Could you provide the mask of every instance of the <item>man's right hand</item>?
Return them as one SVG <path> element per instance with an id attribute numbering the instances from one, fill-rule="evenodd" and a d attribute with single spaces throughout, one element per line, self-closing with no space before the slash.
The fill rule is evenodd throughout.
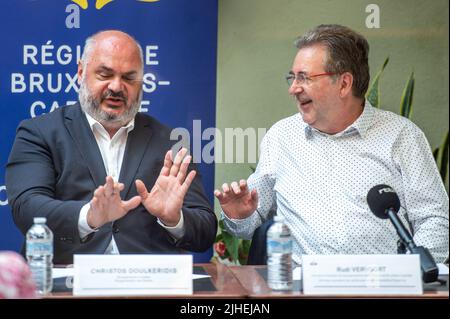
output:
<path id="1" fill-rule="evenodd" d="M 90 227 L 94 229 L 98 228 L 109 222 L 114 221 L 124 216 L 131 210 L 137 207 L 141 203 L 141 199 L 139 196 L 135 196 L 127 201 L 122 201 L 120 197 L 120 193 L 124 188 L 124 184 L 115 182 L 111 176 L 107 176 L 105 185 L 100 186 L 95 190 L 94 195 L 90 203 L 90 208 L 87 214 L 87 222 Z"/>
<path id="2" fill-rule="evenodd" d="M 225 182 L 222 186 L 223 193 L 216 189 L 214 192 L 214 194 L 219 201 L 223 211 L 229 218 L 238 219 L 242 219 L 246 218 L 252 214 L 256 210 L 258 203 L 258 195 L 256 190 L 249 191 L 246 180 L 240 180 L 239 184 L 236 182 L 232 182 L 230 186 Z"/>

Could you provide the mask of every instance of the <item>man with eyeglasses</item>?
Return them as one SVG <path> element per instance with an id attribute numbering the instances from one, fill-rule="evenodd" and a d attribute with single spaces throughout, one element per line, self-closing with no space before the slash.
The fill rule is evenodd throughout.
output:
<path id="1" fill-rule="evenodd" d="M 364 37 L 348 28 L 340 25 L 320 25 L 295 40 L 298 51 L 288 76 L 289 94 L 295 99 L 300 113 L 277 122 L 267 133 L 262 141 L 260 159 L 255 172 L 246 180 L 222 184 L 222 190 L 214 190 L 221 205 L 225 225 L 230 232 L 244 238 L 250 238 L 255 230 L 268 219 L 270 212 L 276 210 L 277 214 L 283 215 L 294 237 L 293 260 L 300 265 L 302 254 L 396 254 L 398 238 L 395 229 L 388 220 L 379 219 L 370 211 L 366 199 L 368 191 L 375 185 L 386 184 L 394 188 L 399 195 L 402 207 L 398 216 L 411 228 L 416 244 L 427 247 L 437 262 L 443 262 L 448 253 L 449 235 L 449 204 L 448 197 L 432 155 L 430 147 L 422 131 L 409 120 L 393 113 L 374 108 L 364 99 L 369 83 L 369 70 L 368 61 L 369 45 Z"/>

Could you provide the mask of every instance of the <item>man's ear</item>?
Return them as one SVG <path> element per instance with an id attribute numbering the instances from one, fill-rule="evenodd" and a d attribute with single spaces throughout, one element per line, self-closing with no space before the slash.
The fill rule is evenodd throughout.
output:
<path id="1" fill-rule="evenodd" d="M 85 70 L 83 68 L 83 64 L 81 60 L 78 62 L 77 75 L 77 82 L 80 86 L 81 82 L 83 73 Z"/>
<path id="2" fill-rule="evenodd" d="M 340 97 L 342 98 L 346 97 L 350 94 L 352 94 L 353 79 L 353 75 L 352 74 L 348 72 L 344 72 L 341 76 L 340 81 Z"/>

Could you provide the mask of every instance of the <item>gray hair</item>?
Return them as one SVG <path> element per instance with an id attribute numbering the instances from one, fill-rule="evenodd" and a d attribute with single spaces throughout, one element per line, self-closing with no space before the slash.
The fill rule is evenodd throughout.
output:
<path id="1" fill-rule="evenodd" d="M 355 97 L 363 98 L 368 88 L 370 78 L 368 61 L 369 45 L 366 39 L 361 35 L 347 27 L 335 24 L 328 25 L 319 25 L 302 36 L 296 39 L 295 44 L 298 49 L 318 44 L 324 45 L 327 49 L 327 60 L 324 67 L 326 72 L 341 74 L 345 72 L 351 73 L 354 79 L 353 81 L 352 92 Z"/>

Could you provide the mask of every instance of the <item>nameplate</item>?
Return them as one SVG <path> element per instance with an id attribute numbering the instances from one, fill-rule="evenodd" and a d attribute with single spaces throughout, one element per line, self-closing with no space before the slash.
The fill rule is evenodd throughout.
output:
<path id="1" fill-rule="evenodd" d="M 73 296 L 126 296 L 149 295 L 168 295 L 189 294 L 193 293 L 192 275 L 193 267 L 193 262 L 192 255 L 74 255 L 74 269 Z"/>
<path id="2" fill-rule="evenodd" d="M 421 276 L 420 261 L 419 255 L 302 255 L 302 264 L 303 291 L 305 295 L 421 295 L 423 291 Z"/>

